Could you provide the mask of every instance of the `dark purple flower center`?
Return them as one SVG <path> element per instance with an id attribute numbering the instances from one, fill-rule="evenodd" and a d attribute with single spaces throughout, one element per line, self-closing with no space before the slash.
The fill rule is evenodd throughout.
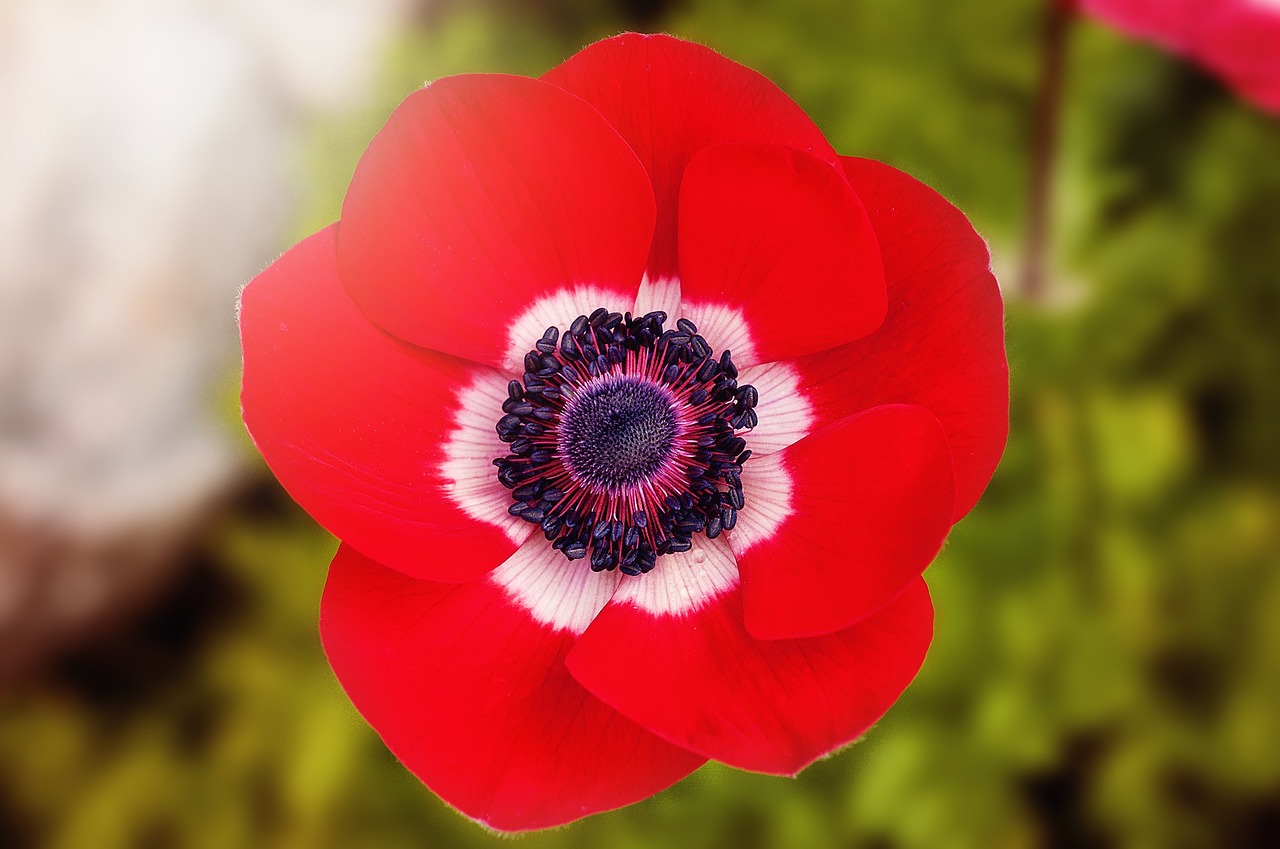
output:
<path id="1" fill-rule="evenodd" d="M 500 482 L 512 491 L 510 514 L 539 525 L 547 539 L 570 560 L 589 557 L 593 571 L 619 569 L 629 576 L 651 571 L 660 555 L 690 550 L 695 532 L 713 538 L 735 525 L 744 499 L 740 473 L 751 452 L 737 432 L 757 425 L 755 387 L 737 384 L 738 373 L 728 350 L 717 357 L 692 322 L 681 318 L 675 329 L 665 330 L 666 313 L 654 312 L 638 318 L 601 309 L 577 318 L 564 334 L 550 327 L 525 357 L 522 381 L 511 381 L 496 432 L 509 447 L 508 455 L 494 460 Z"/>
<path id="2" fill-rule="evenodd" d="M 596 491 L 622 492 L 654 477 L 670 459 L 678 429 L 678 401 L 666 387 L 632 375 L 608 376 L 588 382 L 567 399 L 560 418 L 557 443 L 571 476 L 581 484 Z"/>

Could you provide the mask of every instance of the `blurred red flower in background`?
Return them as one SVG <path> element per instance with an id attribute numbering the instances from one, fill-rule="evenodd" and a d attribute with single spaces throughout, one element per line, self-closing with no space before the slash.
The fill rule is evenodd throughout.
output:
<path id="1" fill-rule="evenodd" d="M 810 119 L 769 80 L 702 47 L 668 37 L 627 34 L 592 45 L 540 79 L 472 74 L 441 79 L 408 97 L 369 146 L 350 185 L 340 222 L 297 245 L 245 288 L 241 309 L 244 420 L 267 462 L 294 498 L 341 540 L 321 606 L 321 637 L 339 681 L 391 750 L 436 793 L 465 814 L 503 831 L 547 827 L 646 798 L 712 758 L 743 769 L 789 775 L 856 738 L 882 715 L 916 674 L 932 636 L 932 609 L 921 573 L 985 487 L 1003 450 L 1009 409 L 1001 304 L 985 246 L 956 208 L 910 177 L 873 161 L 838 157 Z"/>
<path id="2" fill-rule="evenodd" d="M 1280 112 L 1280 0 L 1078 0 L 1079 6 L 1085 11 L 1131 35 L 1153 41 L 1191 59 L 1219 76 L 1242 95 L 1271 111 Z"/>

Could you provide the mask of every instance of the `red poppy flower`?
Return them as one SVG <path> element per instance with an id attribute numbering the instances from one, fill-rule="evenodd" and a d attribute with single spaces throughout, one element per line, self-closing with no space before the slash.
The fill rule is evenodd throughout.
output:
<path id="1" fill-rule="evenodd" d="M 1280 112 L 1280 0 L 1079 0 L 1081 6 L 1089 13 L 1134 36 L 1156 42 L 1181 55 L 1187 56 L 1221 77 L 1240 93 L 1268 110 Z"/>
<path id="2" fill-rule="evenodd" d="M 340 222 L 302 242 L 254 280 L 242 295 L 245 422 L 270 466 L 293 497 L 341 540 L 321 605 L 321 637 L 339 681 L 391 750 L 435 792 L 467 815 L 503 831 L 551 826 L 648 797 L 712 758 L 744 769 L 789 775 L 854 739 L 879 718 L 916 674 L 932 635 L 932 608 L 921 576 L 953 522 L 973 507 L 996 465 L 1006 436 L 1008 395 L 1000 300 L 984 245 L 959 212 L 926 187 L 881 163 L 838 157 L 812 122 L 771 82 L 705 48 L 668 37 L 629 34 L 594 44 L 539 80 L 486 74 L 443 78 L 408 97 L 369 146 L 347 193 Z"/>

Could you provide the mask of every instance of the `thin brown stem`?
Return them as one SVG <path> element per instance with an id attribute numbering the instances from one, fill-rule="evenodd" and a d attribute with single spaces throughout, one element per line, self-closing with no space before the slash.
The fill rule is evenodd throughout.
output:
<path id="1" fill-rule="evenodd" d="M 1071 9 L 1072 4 L 1056 0 L 1047 0 L 1041 51 L 1041 67 L 1032 125 L 1026 225 L 1021 286 L 1022 296 L 1031 301 L 1039 301 L 1044 297 L 1046 256 L 1051 225 L 1052 181 L 1056 151 L 1068 33 L 1074 13 Z"/>

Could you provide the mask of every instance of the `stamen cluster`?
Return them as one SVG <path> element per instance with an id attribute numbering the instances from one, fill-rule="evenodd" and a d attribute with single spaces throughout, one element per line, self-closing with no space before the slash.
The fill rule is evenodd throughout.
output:
<path id="1" fill-rule="evenodd" d="M 756 388 L 737 384 L 738 371 L 727 349 L 718 358 L 692 322 L 681 318 L 673 329 L 664 330 L 667 314 L 658 310 L 637 318 L 601 308 L 577 318 L 563 335 L 552 326 L 525 356 L 522 380 L 511 380 L 496 431 L 511 453 L 494 461 L 500 482 L 513 492 L 509 513 L 539 526 L 554 548 L 571 560 L 589 557 L 593 571 L 617 569 L 634 576 L 652 570 L 659 555 L 690 550 L 696 532 L 714 538 L 734 526 L 745 501 L 740 472 L 752 453 L 738 432 L 758 424 Z"/>

